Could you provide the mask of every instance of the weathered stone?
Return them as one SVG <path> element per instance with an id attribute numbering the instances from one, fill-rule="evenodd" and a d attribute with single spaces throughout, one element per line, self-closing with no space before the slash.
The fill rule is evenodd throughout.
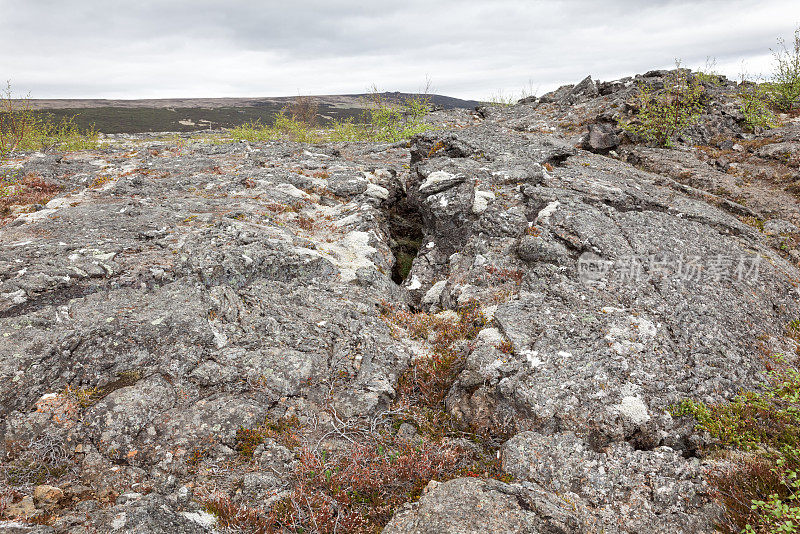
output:
<path id="1" fill-rule="evenodd" d="M 382 534 L 476 534 L 492 531 L 537 534 L 541 532 L 582 532 L 585 525 L 567 509 L 566 503 L 558 502 L 557 498 L 544 497 L 542 493 L 517 485 L 509 485 L 498 481 L 463 478 L 441 483 L 430 481 L 419 501 L 398 511 L 384 530 Z"/>
<path id="2" fill-rule="evenodd" d="M 351 197 L 363 193 L 368 189 L 369 183 L 363 176 L 354 176 L 335 174 L 327 180 L 327 186 L 330 191 L 338 196 L 347 197 Z"/>
<path id="3" fill-rule="evenodd" d="M 764 222 L 763 228 L 763 232 L 768 235 L 772 235 L 793 234 L 798 232 L 799 230 L 797 226 L 787 221 L 779 219 L 771 219 Z"/>
<path id="4" fill-rule="evenodd" d="M 588 125 L 588 133 L 582 147 L 588 150 L 595 152 L 601 152 L 610 150 L 616 148 L 620 143 L 620 138 L 616 135 L 614 127 L 608 124 L 601 123 Z"/>
<path id="5" fill-rule="evenodd" d="M 707 489 L 696 481 L 703 474 L 703 465 L 697 459 L 687 462 L 678 452 L 666 447 L 649 450 L 636 450 L 627 443 L 614 443 L 597 452 L 572 433 L 561 433 L 545 436 L 532 432 L 522 432 L 503 445 L 503 469 L 514 476 L 516 481 L 534 481 L 545 489 L 562 495 L 569 491 L 571 500 L 578 509 L 592 509 L 599 520 L 599 529 L 613 531 L 624 525 L 621 531 L 630 532 L 677 533 L 712 532 L 717 505 L 707 497 Z M 641 506 L 630 506 L 638 502 Z M 709 520 L 700 519 L 705 515 Z"/>
<path id="6" fill-rule="evenodd" d="M 530 262 L 538 262 L 558 264 L 564 264 L 570 260 L 569 252 L 564 246 L 558 243 L 554 243 L 542 238 L 533 236 L 526 235 L 521 238 L 517 248 L 517 253 L 521 259 Z"/>
<path id="7" fill-rule="evenodd" d="M 7 506 L 6 511 L 7 515 L 12 518 L 26 519 L 34 517 L 40 512 L 36 508 L 33 497 L 29 496 L 24 496 L 20 501 L 11 503 Z"/>
<path id="8" fill-rule="evenodd" d="M 16 521 L 0 521 L 0 534 L 54 534 L 54 529 L 48 526 L 40 525 L 32 525 L 23 523 Z"/>
<path id="9" fill-rule="evenodd" d="M 57 487 L 46 485 L 39 485 L 34 488 L 33 499 L 36 507 L 47 511 L 51 510 L 57 506 L 64 496 L 63 490 Z"/>
<path id="10" fill-rule="evenodd" d="M 199 514 L 181 514 L 170 507 L 163 498 L 154 494 L 146 496 L 133 497 L 101 513 L 92 522 L 90 526 L 104 532 L 112 532 L 126 534 L 207 534 L 212 532 L 213 519 Z"/>

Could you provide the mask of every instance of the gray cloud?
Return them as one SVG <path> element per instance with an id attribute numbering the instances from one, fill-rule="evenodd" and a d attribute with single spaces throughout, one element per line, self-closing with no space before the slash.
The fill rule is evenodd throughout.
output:
<path id="1" fill-rule="evenodd" d="M 503 89 L 509 94 L 529 85 L 541 92 L 590 74 L 605 80 L 671 64 L 676 57 L 692 68 L 704 65 L 706 57 L 716 57 L 718 69 L 733 77 L 744 67 L 753 74 L 766 69 L 777 37 L 789 38 L 794 27 L 800 24 L 800 2 L 784 0 L 750 1 L 658 1 L 608 0 L 604 2 L 580 0 L 542 1 L 507 0 L 483 1 L 342 1 L 298 0 L 291 2 L 229 0 L 109 1 L 0 0 L 0 76 L 11 79 L 15 88 L 38 97 L 82 97 L 251 96 L 361 92 L 372 84 L 388 90 L 418 90 L 430 74 L 437 92 L 478 99 Z"/>

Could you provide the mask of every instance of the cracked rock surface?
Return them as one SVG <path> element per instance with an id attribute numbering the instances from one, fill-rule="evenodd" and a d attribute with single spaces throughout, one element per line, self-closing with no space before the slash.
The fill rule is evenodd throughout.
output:
<path id="1" fill-rule="evenodd" d="M 396 410 L 400 378 L 423 355 L 425 342 L 398 335 L 382 314 L 386 305 L 443 316 L 476 301 L 487 321 L 475 339 L 463 345 L 463 365 L 445 393 L 443 409 L 461 432 L 485 431 L 495 441 L 501 480 L 467 475 L 428 483 L 415 499 L 399 508 L 383 530 L 387 533 L 480 532 L 713 532 L 719 511 L 704 478 L 716 461 L 701 454 L 706 438 L 667 411 L 686 397 L 714 403 L 763 385 L 768 353 L 794 354 L 796 342 L 786 337 L 786 325 L 800 315 L 797 199 L 792 191 L 800 127 L 797 121 L 759 135 L 744 134 L 721 88 L 697 143 L 670 151 L 631 144 L 615 126 L 632 80 L 598 83 L 590 79 L 513 107 L 433 113 L 431 130 L 402 144 L 173 143 L 146 136 L 120 138 L 103 149 L 60 155 L 26 154 L 4 163 L 4 171 L 37 175 L 60 187 L 60 193 L 37 210 L 14 206 L 0 229 L 0 424 L 4 505 L 0 533 L 225 532 L 227 528 L 205 510 L 203 498 L 221 493 L 243 505 L 268 510 L 295 487 L 299 452 L 288 442 L 265 438 L 241 461 L 242 432 L 269 420 L 295 420 L 315 450 L 339 451 Z M 21 459 L 45 460 L 54 468 L 40 476 L 19 468 Z M 398 278 L 398 250 L 416 250 L 409 272 Z M 423 430 L 405 420 L 396 432 L 412 440 Z M 26 502 L 45 483 L 59 498 Z"/>

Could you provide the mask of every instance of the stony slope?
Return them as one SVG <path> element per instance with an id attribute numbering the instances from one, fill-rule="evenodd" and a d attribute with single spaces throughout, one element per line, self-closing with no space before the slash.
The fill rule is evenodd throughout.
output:
<path id="1" fill-rule="evenodd" d="M 631 79 L 605 84 L 585 80 L 536 100 L 506 108 L 437 112 L 430 117 L 435 129 L 404 144 L 168 144 L 154 139 L 124 140 L 103 150 L 62 155 L 27 154 L 5 164 L 59 186 L 62 193 L 35 212 L 12 206 L 0 231 L 0 405 L 6 517 L 19 523 L 0 523 L 0 532 L 223 532 L 225 527 L 203 511 L 212 498 L 268 513 L 272 504 L 294 503 L 308 458 L 346 458 L 373 434 L 416 447 L 498 458 L 495 470 L 453 470 L 426 485 L 419 501 L 400 507 L 383 532 L 712 532 L 720 512 L 704 480 L 707 471 L 726 467 L 701 453 L 705 438 L 666 410 L 684 397 L 716 402 L 762 384 L 772 354 L 795 354 L 785 326 L 800 315 L 796 241 L 800 214 L 792 188 L 797 177 L 799 123 L 791 121 L 762 135 L 743 134 L 727 85 L 714 86 L 712 106 L 692 144 L 670 151 L 628 143 L 615 127 L 633 90 Z M 407 308 L 432 325 L 461 325 L 457 310 L 478 304 L 481 319 L 475 335 L 448 341 L 456 373 L 440 393 L 448 430 L 437 437 L 418 419 L 404 392 L 411 374 L 442 345 L 396 318 Z M 273 432 L 243 455 L 243 429 L 255 429 L 267 419 Z M 332 532 L 351 517 L 336 503 L 329 530 L 310 519 L 308 526 Z M 416 255 L 407 277 L 396 258 L 409 253 Z M 299 507 L 294 517 L 317 517 Z M 26 517 L 45 526 L 21 526 Z"/>

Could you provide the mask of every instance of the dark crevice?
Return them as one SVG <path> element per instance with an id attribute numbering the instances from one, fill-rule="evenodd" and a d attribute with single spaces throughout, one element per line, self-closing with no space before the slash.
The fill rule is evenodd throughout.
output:
<path id="1" fill-rule="evenodd" d="M 566 161 L 575 154 L 560 153 L 555 155 L 554 155 L 547 159 L 543 164 L 544 165 L 548 164 L 554 167 L 561 167 L 566 165 Z"/>
<path id="2" fill-rule="evenodd" d="M 396 259 L 390 276 L 395 283 L 400 284 L 407 278 L 413 262 L 417 255 L 422 243 L 424 236 L 422 219 L 418 211 L 410 205 L 405 195 L 390 207 L 387 213 L 390 237 L 390 247 Z"/>
<path id="3" fill-rule="evenodd" d="M 629 436 L 628 442 L 635 450 L 642 451 L 651 451 L 660 446 L 662 441 L 653 432 L 641 431 Z"/>
<path id="4" fill-rule="evenodd" d="M 79 283 L 73 285 L 43 293 L 24 303 L 9 307 L 8 309 L 0 311 L 0 319 L 12 318 L 22 315 L 33 313 L 49 306 L 59 306 L 68 302 L 73 299 L 83 298 L 100 291 L 107 290 L 106 284 L 93 282 L 85 283 Z"/>

